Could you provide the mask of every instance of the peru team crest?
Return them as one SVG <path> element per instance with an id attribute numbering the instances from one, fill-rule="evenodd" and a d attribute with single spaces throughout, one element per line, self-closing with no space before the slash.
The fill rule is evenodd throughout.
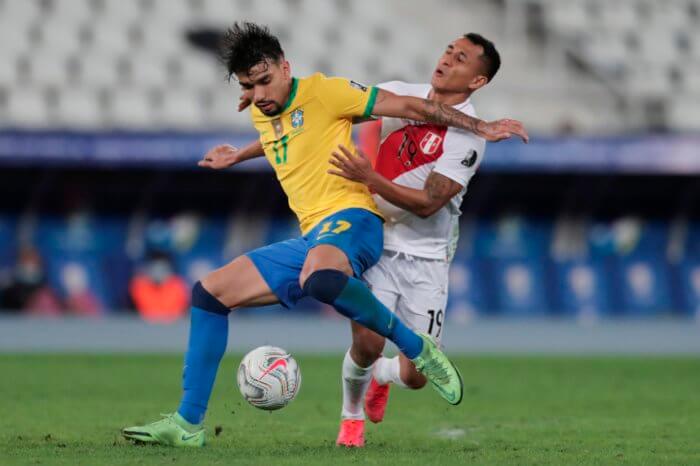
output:
<path id="1" fill-rule="evenodd" d="M 428 132 L 421 141 L 420 148 L 424 154 L 429 155 L 434 154 L 437 150 L 439 146 L 442 141 L 442 137 L 437 134 L 432 132 Z"/>
<path id="2" fill-rule="evenodd" d="M 302 126 L 303 126 L 304 122 L 303 110 L 300 109 L 300 108 L 296 108 L 291 114 L 291 124 L 293 128 L 298 128 Z"/>

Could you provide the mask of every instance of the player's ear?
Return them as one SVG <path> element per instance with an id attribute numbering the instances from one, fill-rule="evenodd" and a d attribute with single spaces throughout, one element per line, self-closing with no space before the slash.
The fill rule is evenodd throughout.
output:
<path id="1" fill-rule="evenodd" d="M 470 90 L 475 91 L 486 85 L 488 83 L 488 79 L 486 76 L 482 75 L 477 75 L 477 76 L 473 78 L 469 85 Z"/>
<path id="2" fill-rule="evenodd" d="M 290 79 L 291 77 L 291 67 L 289 62 L 285 59 L 283 60 L 282 61 L 281 66 L 285 80 Z"/>

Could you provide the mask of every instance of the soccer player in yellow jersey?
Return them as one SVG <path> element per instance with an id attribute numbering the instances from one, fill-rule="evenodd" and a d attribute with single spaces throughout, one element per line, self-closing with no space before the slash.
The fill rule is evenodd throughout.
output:
<path id="1" fill-rule="evenodd" d="M 228 315 L 231 309 L 277 303 L 292 308 L 301 297 L 309 296 L 333 306 L 338 312 L 392 341 L 415 365 L 444 399 L 455 406 L 462 400 L 463 386 L 459 372 L 430 339 L 409 329 L 375 298 L 359 277 L 379 259 L 383 244 L 383 221 L 366 186 L 329 174 L 329 154 L 340 144 L 352 148 L 352 120 L 372 115 L 398 117 L 458 127 L 472 131 L 490 140 L 500 140 L 515 134 L 528 138 L 519 122 L 510 119 L 488 124 L 447 106 L 418 98 L 398 96 L 374 87 L 369 88 L 348 80 L 315 74 L 307 78 L 293 78 L 279 42 L 266 28 L 250 23 L 234 24 L 226 35 L 223 52 L 229 75 L 237 78 L 243 90 L 243 97 L 254 104 L 251 115 L 266 157 L 272 166 L 300 223 L 302 236 L 258 249 L 237 258 L 227 265 L 209 274 L 193 287 L 190 336 L 183 375 L 183 394 L 178 411 L 150 424 L 125 428 L 122 435 L 131 440 L 175 446 L 203 446 L 205 437 L 202 424 L 218 367 L 226 348 L 228 332 Z"/>

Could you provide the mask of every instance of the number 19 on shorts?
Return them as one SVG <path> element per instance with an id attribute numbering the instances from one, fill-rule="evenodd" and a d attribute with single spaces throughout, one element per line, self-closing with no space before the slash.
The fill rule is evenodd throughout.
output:
<path id="1" fill-rule="evenodd" d="M 430 318 L 428 330 L 428 334 L 435 337 L 435 338 L 439 338 L 441 331 L 443 322 L 444 314 L 443 310 L 439 309 L 440 310 L 429 310 L 427 311 Z"/>

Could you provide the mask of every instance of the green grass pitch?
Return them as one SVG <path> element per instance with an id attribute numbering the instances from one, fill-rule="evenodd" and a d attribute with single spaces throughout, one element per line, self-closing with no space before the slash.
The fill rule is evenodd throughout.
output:
<path id="1" fill-rule="evenodd" d="M 608 464 L 615 465 L 700 465 L 700 358 L 609 357 L 529 357 L 474 356 L 456 359 L 465 377 L 466 395 L 459 407 L 449 407 L 430 388 L 417 393 L 393 388 L 385 422 L 368 426 L 365 450 L 345 450 L 334 447 L 339 418 L 341 356 L 298 356 L 304 378 L 299 396 L 290 406 L 273 414 L 257 410 L 243 402 L 235 385 L 235 370 L 240 357 L 227 356 L 221 368 L 207 421 L 209 444 L 202 450 L 185 450 L 130 445 L 118 435 L 122 426 L 155 419 L 159 413 L 175 409 L 179 394 L 181 358 L 176 356 L 0 355 L 0 465 L 242 465 L 246 464 L 291 465 L 548 465 Z"/>

